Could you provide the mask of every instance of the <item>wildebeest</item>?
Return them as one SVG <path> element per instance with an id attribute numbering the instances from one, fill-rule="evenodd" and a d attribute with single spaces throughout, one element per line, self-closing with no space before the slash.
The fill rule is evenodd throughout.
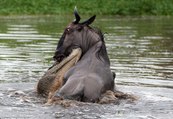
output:
<path id="1" fill-rule="evenodd" d="M 80 21 L 80 17 L 77 11 L 78 10 L 74 10 L 75 20 L 66 27 L 64 32 L 58 43 L 54 57 L 55 61 L 60 62 L 63 58 L 68 56 L 71 53 L 72 49 L 79 48 L 81 48 L 82 52 L 82 55 L 80 59 L 76 64 L 76 65 L 71 68 L 65 73 L 63 85 L 58 92 L 56 96 L 60 96 L 66 99 L 71 99 L 78 100 L 86 102 L 97 102 L 102 94 L 106 92 L 108 90 L 114 90 L 114 81 L 115 75 L 111 72 L 110 67 L 110 63 L 105 44 L 104 37 L 101 31 L 97 28 L 93 28 L 89 25 L 94 21 L 96 16 L 95 15 L 83 22 L 78 22 Z"/>

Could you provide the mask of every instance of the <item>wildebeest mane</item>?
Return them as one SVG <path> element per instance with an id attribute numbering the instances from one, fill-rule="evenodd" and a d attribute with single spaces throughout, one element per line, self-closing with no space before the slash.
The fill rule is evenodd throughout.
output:
<path id="1" fill-rule="evenodd" d="M 110 62 L 107 54 L 105 43 L 104 39 L 104 35 L 99 28 L 95 27 L 88 27 L 90 28 L 92 32 L 94 32 L 99 35 L 100 41 L 101 39 L 102 44 L 96 55 L 97 58 L 102 61 L 102 58 L 100 57 L 104 57 L 104 59 L 108 62 Z M 100 42 L 99 40 L 98 42 Z"/>

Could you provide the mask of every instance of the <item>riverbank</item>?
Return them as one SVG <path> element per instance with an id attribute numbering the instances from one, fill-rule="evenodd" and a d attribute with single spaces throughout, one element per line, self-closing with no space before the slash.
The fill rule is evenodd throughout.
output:
<path id="1" fill-rule="evenodd" d="M 32 15 L 59 14 L 70 14 L 73 12 L 74 6 L 77 6 L 81 14 L 88 14 L 107 15 L 173 15 L 173 1 L 167 0 L 129 0 L 131 1 L 123 0 L 81 0 L 67 0 L 69 1 L 63 0 L 14 0 L 12 1 L 10 0 L 0 1 L 0 15 L 23 15 L 23 14 L 28 15 Z"/>

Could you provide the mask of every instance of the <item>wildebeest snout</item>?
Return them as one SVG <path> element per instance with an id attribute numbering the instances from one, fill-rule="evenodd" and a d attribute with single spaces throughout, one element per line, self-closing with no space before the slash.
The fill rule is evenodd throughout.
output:
<path id="1" fill-rule="evenodd" d="M 64 53 L 62 49 L 63 48 L 58 48 L 57 50 L 56 48 L 55 55 L 54 53 L 53 59 L 58 62 L 61 62 L 65 57 Z"/>

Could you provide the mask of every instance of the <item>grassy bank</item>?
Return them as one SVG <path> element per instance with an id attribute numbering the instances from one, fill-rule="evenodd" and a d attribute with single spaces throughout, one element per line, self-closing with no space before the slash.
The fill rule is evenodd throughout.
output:
<path id="1" fill-rule="evenodd" d="M 73 12 L 74 6 L 77 6 L 79 11 L 83 14 L 87 14 L 114 15 L 173 15 L 173 1 L 171 0 L 1 0 L 0 3 L 0 15 L 17 15 L 26 14 L 30 15 L 37 14 L 70 14 Z"/>

